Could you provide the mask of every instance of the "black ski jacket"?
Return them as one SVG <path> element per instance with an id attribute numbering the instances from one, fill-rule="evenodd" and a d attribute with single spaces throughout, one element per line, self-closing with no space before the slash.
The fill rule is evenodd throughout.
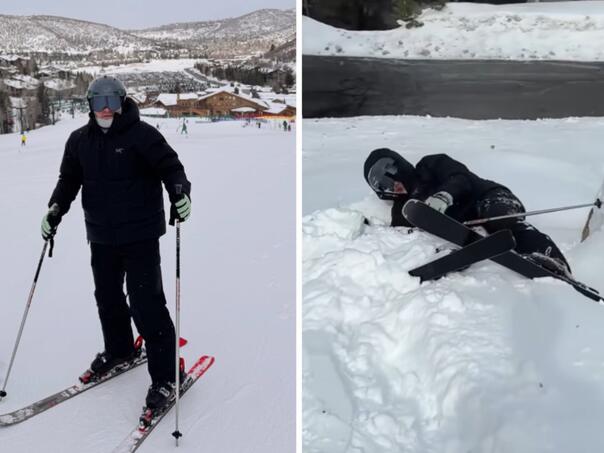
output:
<path id="1" fill-rule="evenodd" d="M 505 186 L 489 180 L 481 178 L 472 172 L 463 164 L 444 154 L 436 154 L 423 157 L 416 165 L 416 172 L 417 182 L 411 194 L 402 197 L 394 201 L 392 209 L 392 226 L 411 226 L 402 215 L 402 207 L 409 198 L 424 200 L 440 191 L 446 191 L 452 195 L 454 202 L 452 206 L 447 209 L 446 214 L 462 222 L 476 217 L 476 207 L 478 202 L 485 199 L 493 189 L 503 189 L 509 191 Z"/>
<path id="2" fill-rule="evenodd" d="M 74 131 L 67 141 L 60 169 L 59 179 L 48 204 L 58 203 L 61 215 L 67 213 L 81 186 L 82 188 L 82 206 L 84 211 L 88 241 L 96 243 L 119 245 L 159 237 L 166 232 L 162 185 L 162 181 L 173 203 L 180 198 L 179 192 L 190 196 L 191 186 L 176 152 L 169 146 L 163 136 L 152 126 L 140 120 L 138 108 L 132 100 L 127 97 L 121 115 L 116 113 L 113 123 L 106 133 L 99 127 L 92 112 L 87 125 Z"/>

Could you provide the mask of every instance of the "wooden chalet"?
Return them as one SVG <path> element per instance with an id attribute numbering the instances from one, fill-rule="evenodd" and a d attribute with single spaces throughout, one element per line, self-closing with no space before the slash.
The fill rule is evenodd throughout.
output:
<path id="1" fill-rule="evenodd" d="M 200 116 L 204 117 L 231 116 L 241 116 L 241 112 L 245 112 L 247 116 L 254 116 L 261 115 L 264 111 L 268 110 L 268 106 L 264 102 L 242 95 L 221 90 L 204 95 L 200 97 L 193 93 L 177 94 L 160 94 L 157 99 L 153 104 L 153 107 L 164 108 L 171 117 L 185 116 Z"/>

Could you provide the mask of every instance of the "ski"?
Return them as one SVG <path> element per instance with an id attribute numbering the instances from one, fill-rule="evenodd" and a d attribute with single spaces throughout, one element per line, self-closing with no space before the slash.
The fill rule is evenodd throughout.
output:
<path id="1" fill-rule="evenodd" d="M 483 237 L 475 231 L 452 218 L 431 208 L 421 201 L 412 199 L 406 202 L 403 208 L 403 214 L 410 223 L 425 231 L 462 247 Z M 595 301 L 604 301 L 597 290 L 573 279 L 555 273 L 525 258 L 514 251 L 509 251 L 491 258 L 491 260 L 530 279 L 545 277 L 551 277 L 566 282 L 583 295 Z"/>
<path id="2" fill-rule="evenodd" d="M 138 337 L 135 343 L 135 348 L 140 349 L 140 354 L 132 361 L 117 368 L 97 379 L 91 379 L 89 369 L 80 377 L 80 382 L 45 398 L 22 408 L 6 414 L 0 415 L 0 427 L 8 427 L 22 422 L 46 411 L 47 410 L 103 383 L 137 367 L 147 362 L 146 350 L 142 347 L 142 337 Z M 185 339 L 181 338 L 180 343 L 183 347 L 187 342 Z"/>
<path id="3" fill-rule="evenodd" d="M 413 269 L 408 273 L 413 276 L 420 277 L 420 281 L 435 280 L 442 277 L 448 273 L 463 269 L 475 263 L 500 255 L 513 249 L 516 245 L 515 240 L 510 230 L 500 230 L 491 235 L 484 237 L 461 248 L 445 256 Z"/>
<path id="4" fill-rule="evenodd" d="M 151 413 L 145 408 L 139 424 L 120 444 L 117 448 L 113 450 L 113 453 L 130 453 L 136 451 L 157 425 L 176 403 L 174 398 L 161 412 Z M 181 384 L 180 395 L 184 395 L 203 374 L 211 367 L 215 360 L 212 356 L 201 356 L 198 360 L 190 369 L 187 373 L 186 377 Z"/>

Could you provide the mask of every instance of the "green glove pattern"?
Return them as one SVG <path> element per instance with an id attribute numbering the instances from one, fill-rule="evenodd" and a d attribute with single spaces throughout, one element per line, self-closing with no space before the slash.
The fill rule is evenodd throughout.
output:
<path id="1" fill-rule="evenodd" d="M 187 220 L 191 213 L 191 202 L 189 197 L 185 194 L 180 200 L 175 203 L 176 210 L 178 214 L 179 221 L 183 222 Z"/>
<path id="2" fill-rule="evenodd" d="M 45 240 L 52 238 L 56 232 L 56 229 L 60 221 L 59 210 L 58 204 L 54 203 L 49 210 L 44 216 L 42 220 L 41 229 L 42 238 Z"/>

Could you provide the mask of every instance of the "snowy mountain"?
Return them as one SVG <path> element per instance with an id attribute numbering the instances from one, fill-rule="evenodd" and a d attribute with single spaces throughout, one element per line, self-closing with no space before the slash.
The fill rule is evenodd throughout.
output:
<path id="1" fill-rule="evenodd" d="M 604 139 L 604 118 L 577 118 L 531 121 L 472 121 L 450 118 L 380 117 L 304 120 L 303 217 L 303 446 L 306 453 L 396 452 L 419 453 L 520 452 L 524 453 L 601 452 L 604 417 L 604 331 L 604 307 L 589 300 L 564 283 L 550 278 L 529 280 L 487 260 L 433 282 L 421 283 L 406 272 L 445 253 L 447 242 L 423 232 L 389 227 L 391 205 L 376 198 L 362 177 L 363 162 L 373 148 L 388 147 L 398 151 L 415 164 L 425 154 L 446 152 L 480 175 L 505 184 L 521 198 L 529 210 L 594 201 L 604 175 L 600 145 Z M 589 208 L 530 217 L 530 222 L 551 236 L 567 256 L 575 277 L 602 291 L 604 231 L 595 231 L 581 244 L 581 233 Z"/>
<path id="2" fill-rule="evenodd" d="M 117 52 L 126 54 L 134 51 L 149 50 L 159 47 L 157 43 L 131 34 L 110 26 L 80 20 L 51 16 L 22 16 L 0 15 L 0 52 L 5 53 L 46 52 L 46 53 L 59 52 L 71 54 L 86 54 L 96 51 L 107 51 L 113 49 Z"/>
<path id="3" fill-rule="evenodd" d="M 101 24 L 62 17 L 46 16 L 22 16 L 0 15 L 0 53 L 25 53 L 32 52 L 78 54 L 89 54 L 93 52 L 115 53 L 124 55 L 152 51 L 193 52 L 197 54 L 203 53 L 213 57 L 246 57 L 263 54 L 269 50 L 271 45 L 280 46 L 295 38 L 295 10 L 272 10 L 264 9 L 239 17 L 213 21 L 174 24 L 145 30 L 127 31 Z"/>
<path id="4" fill-rule="evenodd" d="M 295 10 L 262 9 L 239 17 L 213 21 L 179 23 L 131 32 L 137 36 L 164 42 L 173 42 L 197 47 L 202 46 L 207 48 L 209 56 L 216 57 L 236 56 L 240 54 L 265 52 L 270 49 L 271 44 L 278 46 L 292 40 L 295 36 Z"/>

